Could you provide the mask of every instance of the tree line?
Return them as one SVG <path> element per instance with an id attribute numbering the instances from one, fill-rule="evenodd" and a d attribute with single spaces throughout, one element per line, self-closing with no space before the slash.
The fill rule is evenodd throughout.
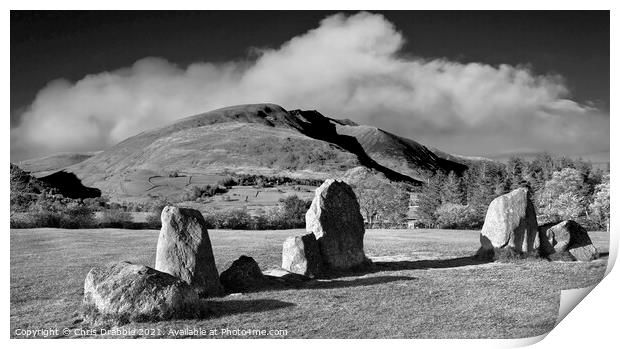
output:
<path id="1" fill-rule="evenodd" d="M 489 161 L 475 162 L 460 176 L 452 172 L 447 174 L 439 172 L 429 177 L 419 192 L 414 194 L 414 202 L 417 206 L 417 215 L 421 226 L 435 228 L 452 228 L 475 229 L 482 226 L 489 203 L 495 198 L 522 186 L 528 187 L 531 191 L 540 224 L 568 219 L 572 219 L 591 229 L 607 228 L 609 220 L 609 170 L 594 169 L 591 163 L 578 159 L 572 159 L 565 157 L 555 157 L 549 154 L 540 154 L 530 161 L 520 157 L 511 157 L 506 164 Z"/>

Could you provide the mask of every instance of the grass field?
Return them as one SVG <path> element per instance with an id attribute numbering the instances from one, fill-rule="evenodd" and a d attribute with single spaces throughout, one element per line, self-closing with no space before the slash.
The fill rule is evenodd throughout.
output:
<path id="1" fill-rule="evenodd" d="M 204 318 L 151 323 L 131 323 L 123 328 L 155 329 L 158 336 L 183 337 L 168 331 L 189 328 L 286 330 L 285 338 L 515 338 L 535 336 L 550 331 L 555 323 L 559 305 L 559 290 L 584 287 L 598 283 L 604 275 L 607 259 L 609 233 L 595 232 L 589 234 L 604 258 L 590 263 L 533 261 L 478 264 L 470 257 L 479 246 L 478 231 L 420 230 L 367 230 L 365 238 L 365 253 L 377 263 L 377 267 L 369 273 L 310 283 L 304 288 L 265 291 L 206 300 L 212 314 Z M 10 322 L 12 338 L 17 329 L 60 328 L 85 329 L 79 314 L 84 278 L 92 266 L 113 261 L 126 260 L 153 266 L 158 231 L 105 229 L 92 230 L 24 229 L 11 231 Z M 231 262 L 243 254 L 253 256 L 263 269 L 279 267 L 282 241 L 288 236 L 301 234 L 302 230 L 276 231 L 214 231 L 210 233 L 219 272 L 223 271 Z"/>

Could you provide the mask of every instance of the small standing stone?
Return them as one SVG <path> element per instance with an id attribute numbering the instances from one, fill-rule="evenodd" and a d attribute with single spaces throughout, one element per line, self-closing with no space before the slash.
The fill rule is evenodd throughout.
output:
<path id="1" fill-rule="evenodd" d="M 220 276 L 221 282 L 226 291 L 230 293 L 245 292 L 259 289 L 264 286 L 265 278 L 260 268 L 255 260 L 251 257 L 243 255 L 233 262 L 230 267 L 223 272 Z"/>
<path id="2" fill-rule="evenodd" d="M 290 237 L 285 240 L 283 244 L 282 257 L 282 268 L 293 273 L 304 275 L 310 277 L 320 276 L 322 264 L 318 243 L 314 235 L 315 234 L 305 234 L 307 235 Z"/>

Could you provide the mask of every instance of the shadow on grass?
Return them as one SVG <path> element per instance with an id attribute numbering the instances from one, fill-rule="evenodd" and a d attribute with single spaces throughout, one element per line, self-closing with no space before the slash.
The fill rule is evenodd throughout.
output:
<path id="1" fill-rule="evenodd" d="M 413 277 L 401 276 L 388 276 L 362 277 L 354 279 L 342 280 L 333 280 L 332 278 L 312 279 L 298 275 L 291 274 L 290 278 L 286 276 L 282 277 L 264 276 L 263 280 L 250 287 L 240 290 L 236 290 L 237 292 L 248 293 L 253 293 L 267 291 L 274 291 L 296 289 L 334 289 L 376 285 L 400 281 L 417 280 Z M 345 276 L 359 276 L 359 274 L 348 274 Z"/>
<path id="2" fill-rule="evenodd" d="M 474 256 L 470 256 L 466 257 L 447 259 L 419 260 L 415 261 L 399 261 L 379 262 L 375 262 L 373 266 L 373 271 L 377 272 L 380 271 L 414 270 L 453 268 L 475 265 L 485 264 L 490 262 L 490 261 L 478 258 Z"/>
<path id="3" fill-rule="evenodd" d="M 361 276 L 381 272 L 390 271 L 413 270 L 441 269 L 448 268 L 453 268 L 490 263 L 492 260 L 477 257 L 477 256 L 462 257 L 447 259 L 418 260 L 412 261 L 408 260 L 386 261 L 380 261 L 367 263 L 358 269 L 346 271 L 330 271 L 322 275 L 322 279 L 333 279 L 350 276 Z"/>
<path id="4" fill-rule="evenodd" d="M 367 277 L 349 280 L 313 280 L 299 287 L 295 287 L 293 288 L 314 289 L 332 289 L 353 287 L 366 286 L 389 283 L 391 282 L 404 281 L 417 280 L 413 277 L 401 276 L 379 276 L 377 277 Z"/>
<path id="5" fill-rule="evenodd" d="M 93 306 L 83 305 L 80 312 L 75 315 L 79 317 L 66 327 L 71 328 L 77 328 L 82 324 L 99 327 L 102 329 L 108 329 L 114 326 L 121 326 L 133 323 L 154 323 L 163 321 L 180 320 L 197 320 L 222 317 L 228 315 L 248 313 L 256 313 L 296 306 L 296 304 L 273 299 L 238 300 L 222 299 L 201 299 L 199 302 L 183 307 L 173 314 L 162 315 L 156 311 L 151 314 L 135 314 L 125 313 L 121 315 L 104 315 L 99 313 Z"/>
<path id="6" fill-rule="evenodd" d="M 234 300 L 226 299 L 214 300 L 210 299 L 208 300 L 202 300 L 201 305 L 204 309 L 204 317 L 217 317 L 227 315 L 246 313 L 255 313 L 262 312 L 296 306 L 297 304 L 273 299 L 240 300 Z"/>

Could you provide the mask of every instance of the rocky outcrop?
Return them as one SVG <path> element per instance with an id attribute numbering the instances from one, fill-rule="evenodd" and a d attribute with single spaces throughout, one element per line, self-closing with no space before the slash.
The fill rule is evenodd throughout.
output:
<path id="1" fill-rule="evenodd" d="M 124 322 L 128 321 L 161 320 L 190 316 L 195 310 L 198 300 L 198 296 L 187 283 L 173 276 L 142 265 L 138 265 L 127 262 L 120 262 L 92 268 L 86 277 L 84 284 L 84 304 L 98 315 Z"/>
<path id="2" fill-rule="evenodd" d="M 343 181 L 328 179 L 315 191 L 315 195 L 310 208 L 306 214 L 306 230 L 315 235 L 323 262 L 327 268 L 337 270 L 346 270 L 360 266 L 367 262 L 363 248 L 363 240 L 365 232 L 363 218 L 360 213 L 359 203 L 351 187 Z"/>
<path id="3" fill-rule="evenodd" d="M 223 291 L 219 278 L 205 221 L 200 212 L 193 209 L 167 206 L 162 210 L 161 217 L 162 225 L 157 246 L 155 269 L 176 276 L 188 283 L 201 297 L 221 295 Z"/>

